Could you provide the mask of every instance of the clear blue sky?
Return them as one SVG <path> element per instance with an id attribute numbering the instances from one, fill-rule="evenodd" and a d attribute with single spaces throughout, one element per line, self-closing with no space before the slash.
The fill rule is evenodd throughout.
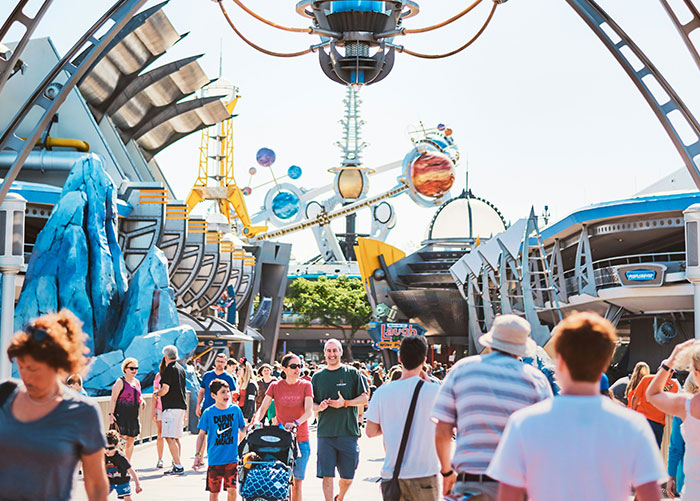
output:
<path id="1" fill-rule="evenodd" d="M 548 204 L 555 220 L 586 204 L 627 197 L 683 165 L 680 158 L 647 104 L 610 54 L 564 0 L 512 0 L 498 7 L 493 20 L 481 39 L 463 53 L 443 61 L 424 61 L 400 53 L 390 77 L 362 90 L 365 141 L 371 145 L 363 152 L 366 166 L 377 166 L 402 158 L 411 149 L 407 130 L 422 121 L 429 127 L 441 122 L 451 127 L 462 154 L 455 194 L 464 186 L 464 159 L 468 159 L 471 190 L 495 203 L 510 221 L 526 216 L 532 204 L 538 213 Z M 276 174 L 282 173 L 291 163 L 303 166 L 304 174 L 297 183 L 310 188 L 333 181 L 327 169 L 338 164 L 340 151 L 334 144 L 339 138 L 344 88 L 328 80 L 320 70 L 316 54 L 285 61 L 264 55 L 243 44 L 229 28 L 215 3 L 208 0 L 172 0 L 164 10 L 178 31 L 192 33 L 155 64 L 205 52 L 201 64 L 210 77 L 218 75 L 219 45 L 223 39 L 224 55 L 223 74 L 238 86 L 243 97 L 237 109 L 235 158 L 238 185 L 245 186 L 258 148 L 268 146 L 277 152 Z M 601 5 L 615 18 L 657 65 L 697 116 L 700 112 L 700 75 L 658 0 L 602 0 Z M 77 38 L 112 2 L 96 0 L 55 0 L 36 35 L 51 36 L 60 51 L 65 52 Z M 491 4 L 488 0 L 465 18 L 440 31 L 404 37 L 396 41 L 420 52 L 447 51 L 469 39 L 485 17 Z M 157 157 L 178 197 L 185 198 L 197 172 L 199 134 L 173 144 Z M 281 32 L 252 20 L 229 0 L 225 0 L 228 11 L 250 38 L 268 48 L 283 51 L 300 50 L 319 40 L 308 35 Z M 422 240 L 433 211 L 416 207 L 406 196 L 393 201 L 399 213 L 399 223 L 387 241 L 410 251 Z M 463 9 L 471 0 L 422 0 L 420 15 L 405 24 L 417 28 L 445 18 Z M 308 22 L 296 14 L 293 0 L 246 1 L 259 12 L 286 25 L 307 26 Z M 318 253 L 307 232 L 293 239 L 295 256 L 303 260 Z M 394 185 L 398 172 L 371 180 L 372 194 Z M 248 198 L 251 213 L 261 204 L 264 189 Z M 359 230 L 369 230 L 369 214 L 363 211 L 358 218 Z M 6 18 L 14 1 L 0 3 L 0 19 Z M 270 179 L 261 167 L 253 185 Z"/>

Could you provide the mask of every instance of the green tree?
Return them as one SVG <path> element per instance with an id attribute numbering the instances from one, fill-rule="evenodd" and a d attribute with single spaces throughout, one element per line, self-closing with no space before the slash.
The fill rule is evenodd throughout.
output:
<path id="1" fill-rule="evenodd" d="M 296 279 L 291 283 L 285 301 L 299 317 L 295 322 L 301 326 L 309 326 L 314 320 L 327 327 L 333 327 L 339 329 L 343 336 L 346 359 L 353 360 L 351 344 L 357 332 L 370 321 L 372 310 L 367 300 L 365 290 L 360 279 L 341 276 L 332 280 L 322 276 L 318 280 Z"/>

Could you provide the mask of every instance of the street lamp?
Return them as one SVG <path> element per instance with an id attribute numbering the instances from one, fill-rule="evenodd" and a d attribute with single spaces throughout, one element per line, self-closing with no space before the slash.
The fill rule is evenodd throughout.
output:
<path id="1" fill-rule="evenodd" d="M 5 380 L 11 377 L 11 364 L 6 354 L 10 339 L 14 330 L 14 315 L 15 281 L 17 273 L 24 267 L 24 240 L 26 200 L 21 196 L 15 193 L 9 193 L 0 206 L 0 273 L 2 273 L 2 290 L 0 320 L 0 380 Z"/>

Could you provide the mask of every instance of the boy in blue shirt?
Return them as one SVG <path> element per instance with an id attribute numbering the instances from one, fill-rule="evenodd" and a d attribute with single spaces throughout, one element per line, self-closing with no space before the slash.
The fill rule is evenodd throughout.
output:
<path id="1" fill-rule="evenodd" d="M 224 488 L 227 492 L 229 501 L 235 501 L 237 494 L 236 490 L 238 458 L 238 443 L 240 437 L 244 432 L 246 426 L 241 409 L 237 406 L 231 405 L 229 384 L 221 379 L 214 379 L 209 386 L 210 391 L 215 403 L 203 411 L 198 424 L 199 432 L 197 439 L 195 457 L 193 468 L 196 470 L 203 465 L 202 454 L 206 442 L 209 466 L 207 472 L 206 490 L 210 492 L 209 501 L 217 501 L 223 483 Z"/>

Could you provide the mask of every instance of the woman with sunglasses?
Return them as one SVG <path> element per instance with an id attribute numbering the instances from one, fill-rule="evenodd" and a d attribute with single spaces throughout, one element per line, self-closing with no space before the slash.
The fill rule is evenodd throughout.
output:
<path id="1" fill-rule="evenodd" d="M 82 462 L 85 487 L 89 501 L 106 501 L 109 491 L 109 486 L 105 472 L 103 451 L 105 440 L 99 409 L 91 400 L 67 388 L 63 383 L 68 375 L 82 373 L 87 361 L 85 356 L 89 351 L 84 342 L 87 337 L 82 331 L 80 321 L 67 309 L 58 313 L 38 317 L 11 338 L 7 353 L 9 360 L 16 361 L 21 381 L 10 380 L 0 385 L 0 498 L 5 499 L 48 499 L 62 501 L 70 499 L 74 475 L 78 461 Z"/>
<path id="2" fill-rule="evenodd" d="M 297 458 L 293 474 L 294 480 L 292 491 L 292 501 L 302 501 L 302 482 L 305 476 L 305 471 L 310 455 L 309 433 L 307 420 L 312 416 L 313 400 L 312 386 L 310 382 L 299 378 L 303 365 L 300 358 L 293 353 L 289 353 L 282 358 L 282 367 L 281 380 L 273 382 L 268 388 L 264 399 L 253 420 L 253 424 L 260 423 L 270 404 L 274 399 L 277 421 L 287 429 L 297 428 L 297 441 L 301 457 Z"/>
<path id="3" fill-rule="evenodd" d="M 139 407 L 143 408 L 146 404 L 141 395 L 140 383 L 136 377 L 139 368 L 137 359 L 130 357 L 124 360 L 122 364 L 122 371 L 125 375 L 119 378 L 112 387 L 109 418 L 111 423 L 116 425 L 117 430 L 126 443 L 124 452 L 126 457 L 130 462 L 133 453 L 135 438 L 140 434 Z"/>

